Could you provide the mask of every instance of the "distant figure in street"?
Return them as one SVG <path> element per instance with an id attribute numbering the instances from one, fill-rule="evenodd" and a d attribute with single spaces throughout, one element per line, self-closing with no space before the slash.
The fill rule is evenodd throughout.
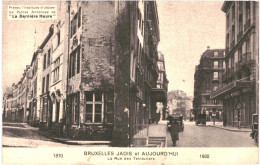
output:
<path id="1" fill-rule="evenodd" d="M 179 140 L 179 134 L 178 136 L 179 130 L 179 124 L 178 124 L 176 119 L 174 119 L 172 123 L 171 121 L 171 126 L 170 131 L 172 139 L 173 145 L 174 146 L 176 146 L 176 141 Z"/>
<path id="2" fill-rule="evenodd" d="M 156 124 L 158 124 L 158 123 L 160 119 L 160 112 L 157 108 L 155 115 Z"/>

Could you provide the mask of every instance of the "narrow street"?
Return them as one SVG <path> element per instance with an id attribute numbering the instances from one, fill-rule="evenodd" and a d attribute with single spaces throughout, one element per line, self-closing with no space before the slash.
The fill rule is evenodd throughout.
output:
<path id="1" fill-rule="evenodd" d="M 195 125 L 195 122 L 184 122 L 184 131 L 179 133 L 179 141 L 177 141 L 177 147 L 256 147 L 253 140 L 250 136 L 250 132 L 234 132 L 213 127 L 200 125 L 198 126 Z M 172 146 L 171 136 L 168 130 L 167 133 L 167 141 L 168 147 Z"/>

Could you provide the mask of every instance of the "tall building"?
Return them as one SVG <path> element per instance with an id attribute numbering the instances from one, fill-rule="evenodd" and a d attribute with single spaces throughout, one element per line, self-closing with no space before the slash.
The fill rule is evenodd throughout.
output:
<path id="1" fill-rule="evenodd" d="M 167 106 L 169 115 L 171 115 L 175 113 L 182 114 L 185 120 L 186 116 L 186 102 L 188 98 L 187 99 L 187 94 L 182 90 L 174 90 L 172 91 L 168 92 L 168 96 L 167 97 L 168 101 Z"/>
<path id="2" fill-rule="evenodd" d="M 168 85 L 169 81 L 167 80 L 167 76 L 165 67 L 165 63 L 164 54 L 161 54 L 163 53 L 159 51 L 158 54 L 158 59 L 157 64 L 159 73 L 157 81 L 157 85 L 156 88 L 153 88 L 153 92 L 158 92 L 157 99 L 157 110 L 161 111 L 160 112 L 160 119 L 166 119 L 167 117 L 166 109 L 167 107 L 167 99 Z"/>
<path id="3" fill-rule="evenodd" d="M 196 66 L 195 70 L 194 79 L 194 92 L 193 107 L 195 111 L 196 112 L 195 117 L 199 114 L 206 114 L 208 120 L 209 120 L 213 117 L 218 120 L 222 120 L 222 110 L 223 106 L 221 101 L 217 99 L 212 99 L 210 98 L 210 94 L 214 91 L 215 91 L 222 87 L 222 75 L 225 67 L 224 58 L 224 54 L 225 50 L 223 49 L 209 49 L 209 46 L 208 48 L 201 56 L 200 60 L 200 64 Z"/>
<path id="4" fill-rule="evenodd" d="M 157 102 L 163 102 L 166 100 L 157 100 L 159 94 L 164 96 L 164 91 L 161 89 L 157 90 L 156 88 L 159 71 L 157 66 L 158 56 L 157 47 L 160 40 L 159 21 L 158 19 L 157 6 L 155 1 L 135 1 L 127 2 L 120 1 L 116 2 L 117 8 L 117 20 L 116 35 L 117 51 L 115 76 L 115 107 L 113 139 L 113 146 L 124 146 L 136 143 L 136 134 L 147 127 L 150 122 L 154 119 L 154 115 L 157 108 L 156 105 Z"/>
<path id="5" fill-rule="evenodd" d="M 219 99 L 223 100 L 223 107 L 226 117 L 228 125 L 248 127 L 252 124 L 252 114 L 256 113 L 258 114 L 258 91 L 259 70 L 258 66 L 259 54 L 259 2 L 255 1 L 225 1 L 222 7 L 222 11 L 226 13 L 226 54 L 225 58 L 226 68 L 223 77 L 223 87 L 211 94 L 211 99 Z"/>

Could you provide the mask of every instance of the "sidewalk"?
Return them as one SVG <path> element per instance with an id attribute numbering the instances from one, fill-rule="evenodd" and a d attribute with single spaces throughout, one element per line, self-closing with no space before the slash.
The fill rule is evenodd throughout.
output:
<path id="1" fill-rule="evenodd" d="M 33 131 L 37 131 L 40 129 L 37 127 L 33 127 L 29 125 L 26 123 L 15 123 L 7 122 L 3 122 L 2 127 L 3 128 L 15 128 L 24 129 L 28 129 Z"/>
<path id="2" fill-rule="evenodd" d="M 29 125 L 26 123 L 12 123 L 4 122 L 3 125 L 3 127 L 9 127 L 7 128 L 15 127 L 17 128 L 30 130 L 34 132 L 36 132 L 40 135 L 50 139 L 53 141 L 58 142 L 63 144 L 76 145 L 100 145 L 105 146 L 103 145 L 110 146 L 111 142 L 109 141 L 88 141 L 72 140 L 73 139 L 59 137 L 51 132 L 52 131 L 43 130 L 39 130 L 39 128 L 37 127 L 33 127 Z"/>
<path id="3" fill-rule="evenodd" d="M 155 147 L 167 145 L 167 144 L 164 143 L 167 142 L 167 134 L 166 136 L 167 130 L 167 121 L 165 120 L 163 120 L 156 124 L 155 123 L 149 124 L 148 129 L 147 128 L 141 129 L 143 130 L 138 131 L 136 135 L 134 135 L 133 140 L 133 147 Z"/>
<path id="4" fill-rule="evenodd" d="M 150 124 L 149 127 L 149 132 L 148 136 L 151 137 L 166 137 L 167 123 L 167 121 L 166 120 L 162 120 L 160 121 L 159 121 L 158 125 L 154 124 Z"/>
<path id="5" fill-rule="evenodd" d="M 224 127 L 223 124 L 223 122 L 215 122 L 215 125 L 213 125 L 213 122 L 207 122 L 207 126 L 213 127 L 226 130 L 234 132 L 251 132 L 251 129 L 249 128 L 241 128 L 239 129 L 238 127 L 228 126 Z"/>
<path id="6" fill-rule="evenodd" d="M 79 140 L 75 140 L 67 138 L 59 137 L 51 132 L 52 131 L 48 131 L 38 130 L 37 132 L 41 135 L 51 139 L 56 142 L 63 143 L 61 144 L 76 145 L 100 145 L 104 146 L 105 145 L 109 147 L 111 145 L 111 141 L 89 141 Z"/>

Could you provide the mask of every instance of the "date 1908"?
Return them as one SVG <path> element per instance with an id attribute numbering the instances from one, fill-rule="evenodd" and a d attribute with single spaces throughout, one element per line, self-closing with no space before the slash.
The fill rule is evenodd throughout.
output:
<path id="1" fill-rule="evenodd" d="M 53 154 L 54 158 L 63 158 L 63 154 Z"/>
<path id="2" fill-rule="evenodd" d="M 200 154 L 200 158 L 209 158 L 209 154 Z"/>

